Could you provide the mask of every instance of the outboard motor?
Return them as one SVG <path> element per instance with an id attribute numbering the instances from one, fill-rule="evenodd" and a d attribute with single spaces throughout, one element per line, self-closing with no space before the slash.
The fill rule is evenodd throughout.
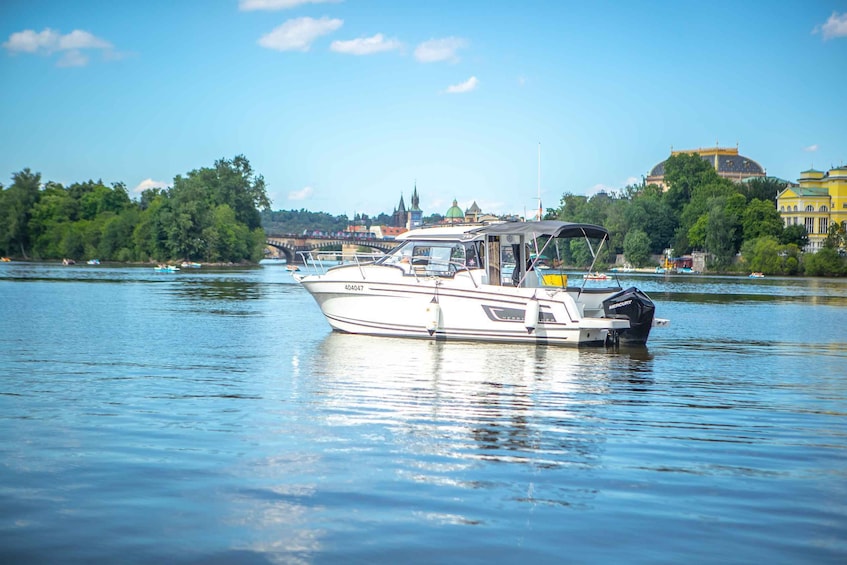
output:
<path id="1" fill-rule="evenodd" d="M 629 329 L 619 331 L 614 339 L 622 344 L 635 345 L 645 345 L 652 327 L 655 310 L 654 303 L 647 295 L 635 287 L 630 287 L 602 301 L 606 318 L 629 319 L 630 323 Z"/>

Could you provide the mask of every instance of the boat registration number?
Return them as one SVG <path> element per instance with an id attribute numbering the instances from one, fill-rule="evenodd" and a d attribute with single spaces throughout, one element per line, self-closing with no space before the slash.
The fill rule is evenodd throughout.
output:
<path id="1" fill-rule="evenodd" d="M 346 284 L 345 286 L 345 290 L 349 291 L 353 291 L 360 292 L 363 290 L 363 285 L 357 284 Z"/>

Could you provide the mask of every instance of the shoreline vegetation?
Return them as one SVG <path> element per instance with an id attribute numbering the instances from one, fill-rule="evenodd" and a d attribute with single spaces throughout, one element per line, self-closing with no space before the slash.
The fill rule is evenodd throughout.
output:
<path id="1" fill-rule="evenodd" d="M 239 155 L 175 177 L 171 187 L 148 189 L 132 200 L 123 182 L 105 186 L 102 181 L 77 182 L 66 187 L 53 181 L 42 182 L 41 175 L 26 168 L 12 175 L 12 185 L 0 188 L 0 257 L 43 261 L 67 259 L 82 262 L 96 258 L 105 262 L 132 264 L 195 262 L 212 265 L 251 265 L 264 258 L 268 232 L 301 233 L 304 228 L 329 232 L 344 231 L 350 223 L 367 226 L 390 223 L 390 215 L 382 213 L 372 218 L 360 213 L 350 222 L 346 216 L 304 210 L 271 211 L 263 177 L 255 174 L 246 157 Z M 832 223 L 822 250 L 803 252 L 809 240 L 804 225 L 785 226 L 776 208 L 776 196 L 787 184 L 769 176 L 736 183 L 719 176 L 697 153 L 673 155 L 665 163 L 667 190 L 643 183 L 589 196 L 564 193 L 557 208 L 547 208 L 545 218 L 602 225 L 611 232 L 610 244 L 600 251 L 595 271 L 621 267 L 616 257 L 623 254 L 627 267 L 652 270 L 661 264 L 656 257 L 679 257 L 698 251 L 706 256 L 704 274 L 737 274 L 762 273 L 766 275 L 847 276 L 845 225 Z M 589 267 L 591 254 L 582 241 L 556 250 L 563 263 L 578 268 Z M 437 213 L 425 218 L 433 224 L 443 218 Z"/>

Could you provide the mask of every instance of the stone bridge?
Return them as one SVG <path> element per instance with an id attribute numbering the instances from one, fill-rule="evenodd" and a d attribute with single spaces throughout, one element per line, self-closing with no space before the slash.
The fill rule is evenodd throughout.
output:
<path id="1" fill-rule="evenodd" d="M 346 235 L 338 237 L 332 236 L 303 236 L 289 235 L 266 236 L 266 244 L 276 256 L 283 255 L 289 264 L 304 262 L 300 252 L 318 252 L 332 248 L 336 249 L 340 247 L 345 255 L 353 252 L 360 246 L 385 253 L 398 246 L 401 242 L 396 240 L 380 239 L 369 237 L 358 237 L 351 235 Z"/>

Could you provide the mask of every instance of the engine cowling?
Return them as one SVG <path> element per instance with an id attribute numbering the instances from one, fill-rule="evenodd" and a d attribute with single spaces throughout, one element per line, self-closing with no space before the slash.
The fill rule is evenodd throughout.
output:
<path id="1" fill-rule="evenodd" d="M 630 287 L 610 297 L 603 301 L 604 314 L 607 318 L 626 319 L 630 320 L 630 329 L 620 330 L 615 337 L 619 343 L 630 345 L 642 345 L 646 344 L 653 322 L 655 311 L 655 306 L 651 299 L 646 294 L 635 287 Z"/>

